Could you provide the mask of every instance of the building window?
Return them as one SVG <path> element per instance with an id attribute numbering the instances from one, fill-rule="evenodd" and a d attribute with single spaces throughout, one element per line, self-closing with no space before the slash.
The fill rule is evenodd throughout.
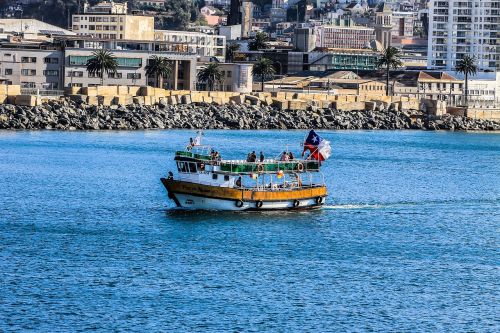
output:
<path id="1" fill-rule="evenodd" d="M 36 87 L 35 82 L 21 82 L 21 87 L 24 88 L 34 88 Z"/>
<path id="2" fill-rule="evenodd" d="M 139 73 L 127 73 L 127 79 L 141 79 L 141 74 Z"/>
<path id="3" fill-rule="evenodd" d="M 69 72 L 68 73 L 68 77 L 83 77 L 83 71 L 71 71 Z"/>
<path id="4" fill-rule="evenodd" d="M 57 64 L 59 63 L 59 59 L 57 58 L 53 58 L 47 57 L 45 58 L 44 59 L 44 63 L 49 64 Z"/>
<path id="5" fill-rule="evenodd" d="M 118 72 L 112 72 L 108 74 L 108 77 L 114 79 L 121 79 L 122 77 L 122 73 Z"/>
<path id="6" fill-rule="evenodd" d="M 43 72 L 44 76 L 59 76 L 59 71 L 57 70 L 44 70 Z"/>
<path id="7" fill-rule="evenodd" d="M 9 68 L 6 68 L 5 71 L 5 75 L 12 75 L 13 74 L 13 70 Z"/>
<path id="8" fill-rule="evenodd" d="M 36 63 L 36 57 L 22 57 L 21 60 L 22 63 Z"/>
<path id="9" fill-rule="evenodd" d="M 22 69 L 21 71 L 21 75 L 26 76 L 35 76 L 36 74 L 36 70 L 28 69 Z"/>

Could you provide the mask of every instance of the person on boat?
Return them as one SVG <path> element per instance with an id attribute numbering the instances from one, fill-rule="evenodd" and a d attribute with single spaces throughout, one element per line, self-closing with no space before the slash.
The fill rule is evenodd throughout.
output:
<path id="1" fill-rule="evenodd" d="M 281 156 L 280 160 L 283 161 L 287 161 L 289 160 L 289 156 L 286 151 L 284 151 Z"/>
<path id="2" fill-rule="evenodd" d="M 242 182 L 241 175 L 240 178 L 239 176 L 235 182 L 236 187 L 242 187 Z"/>
<path id="3" fill-rule="evenodd" d="M 294 156 L 292 152 L 289 152 L 288 156 L 289 158 L 289 160 L 294 160 Z"/>
<path id="4" fill-rule="evenodd" d="M 186 147 L 187 151 L 191 151 L 194 146 L 194 141 L 192 137 L 190 137 L 189 141 L 189 145 Z"/>
<path id="5" fill-rule="evenodd" d="M 259 160 L 262 164 L 263 161 L 264 163 L 265 157 L 262 151 L 261 150 Z"/>
<path id="6" fill-rule="evenodd" d="M 247 162 L 251 162 L 252 155 L 250 151 L 247 155 L 247 159 L 246 160 Z"/>
<path id="7" fill-rule="evenodd" d="M 221 161 L 221 157 L 218 151 L 215 151 L 214 158 L 216 161 Z"/>
<path id="8" fill-rule="evenodd" d="M 255 151 L 252 151 L 250 154 L 249 162 L 256 162 L 257 159 Z"/>

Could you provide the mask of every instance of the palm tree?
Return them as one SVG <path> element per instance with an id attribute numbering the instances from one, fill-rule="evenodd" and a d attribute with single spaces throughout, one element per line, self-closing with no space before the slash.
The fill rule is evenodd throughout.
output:
<path id="1" fill-rule="evenodd" d="M 251 51 L 257 51 L 261 49 L 267 49 L 268 47 L 269 38 L 267 34 L 263 32 L 258 32 L 255 36 L 253 40 L 248 44 L 248 49 Z"/>
<path id="2" fill-rule="evenodd" d="M 239 51 L 240 47 L 240 45 L 235 43 L 233 44 L 228 44 L 226 47 L 226 60 L 231 63 L 234 62 L 234 57 L 237 51 Z"/>
<path id="3" fill-rule="evenodd" d="M 101 79 L 101 85 L 105 84 L 104 83 L 104 73 L 116 72 L 118 65 L 117 61 L 113 53 L 108 50 L 101 49 L 103 50 L 97 50 L 92 53 L 92 57 L 87 62 L 86 66 L 87 70 L 90 75 L 98 75 Z"/>
<path id="4" fill-rule="evenodd" d="M 267 58 L 261 58 L 254 64 L 253 69 L 253 75 L 255 75 L 260 76 L 261 80 L 261 90 L 263 93 L 264 89 L 264 81 L 266 77 L 269 77 L 274 75 L 276 71 L 271 60 Z"/>
<path id="5" fill-rule="evenodd" d="M 218 63 L 209 63 L 206 67 L 200 70 L 197 75 L 198 82 L 205 83 L 206 83 L 209 91 L 213 91 L 214 88 L 216 84 L 222 82 L 224 78 L 224 77 L 221 71 Z"/>
<path id="6" fill-rule="evenodd" d="M 468 103 L 468 81 L 469 75 L 474 75 L 476 74 L 478 69 L 475 58 L 468 55 L 465 55 L 457 64 L 455 70 L 458 73 L 464 74 L 465 76 L 465 100 L 466 112 L 467 114 Z M 466 114 L 465 114 L 466 117 L 468 115 Z"/>
<path id="7" fill-rule="evenodd" d="M 379 68 L 384 67 L 386 68 L 386 95 L 389 96 L 389 91 L 390 69 L 396 69 L 404 65 L 400 59 L 401 53 L 400 55 L 400 50 L 394 47 L 389 46 L 388 48 L 384 50 L 382 56 L 378 61 L 377 65 Z"/>
<path id="8" fill-rule="evenodd" d="M 163 88 L 163 79 L 171 75 L 172 71 L 172 67 L 169 60 L 167 58 L 154 55 L 149 60 L 147 65 L 145 69 L 148 76 L 154 76 L 156 79 L 156 86 L 159 88 Z"/>

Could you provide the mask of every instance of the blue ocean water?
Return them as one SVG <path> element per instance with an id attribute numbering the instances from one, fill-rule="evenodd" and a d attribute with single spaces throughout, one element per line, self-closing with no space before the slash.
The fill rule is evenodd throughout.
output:
<path id="1" fill-rule="evenodd" d="M 263 213 L 196 213 L 175 211 L 158 179 L 174 168 L 173 151 L 186 145 L 193 131 L 98 132 L 0 132 L 0 331 L 74 332 L 78 331 L 249 332 L 336 332 L 389 331 L 404 332 L 457 331 L 491 332 L 500 330 L 499 315 L 500 135 L 483 133 L 405 132 L 319 132 L 332 143 L 334 156 L 323 166 L 331 197 L 322 211 Z M 298 154 L 304 131 L 206 131 L 205 141 L 219 148 L 224 158 L 243 158 L 249 150 L 263 150 L 267 156 L 276 155 L 287 146 Z"/>

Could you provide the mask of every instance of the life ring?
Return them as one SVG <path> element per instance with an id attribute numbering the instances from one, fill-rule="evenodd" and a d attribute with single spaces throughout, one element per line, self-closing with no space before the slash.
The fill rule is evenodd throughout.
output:
<path id="1" fill-rule="evenodd" d="M 300 203 L 299 200 L 295 200 L 293 203 L 293 207 L 296 208 L 298 207 Z"/>
<path id="2" fill-rule="evenodd" d="M 243 207 L 244 203 L 242 202 L 244 201 L 238 200 L 235 202 L 235 206 L 239 208 Z"/>
<path id="3" fill-rule="evenodd" d="M 318 204 L 322 204 L 323 202 L 323 197 L 317 197 L 315 201 L 317 205 Z"/>
<path id="4" fill-rule="evenodd" d="M 303 172 L 304 171 L 304 167 L 302 163 L 299 162 L 297 166 L 297 170 L 300 172 Z"/>
<path id="5" fill-rule="evenodd" d="M 264 171 L 264 167 L 263 164 L 258 164 L 257 166 L 257 170 L 260 174 L 261 173 Z"/>
<path id="6" fill-rule="evenodd" d="M 256 208 L 261 208 L 263 206 L 263 202 L 259 200 L 259 201 L 256 202 Z"/>

